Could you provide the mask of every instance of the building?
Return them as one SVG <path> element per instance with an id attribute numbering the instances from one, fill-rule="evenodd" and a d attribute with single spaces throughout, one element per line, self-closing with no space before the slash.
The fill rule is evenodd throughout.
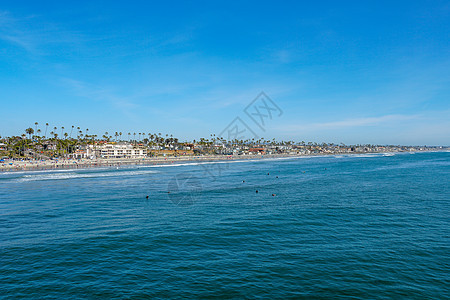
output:
<path id="1" fill-rule="evenodd" d="M 247 151 L 249 151 L 249 153 L 258 154 L 265 154 L 265 149 L 263 148 L 251 148 Z"/>
<path id="2" fill-rule="evenodd" d="M 141 146 L 134 146 L 130 144 L 104 144 L 102 145 L 88 145 L 87 150 L 87 157 L 90 158 L 143 158 L 147 156 L 147 149 Z"/>
<path id="3" fill-rule="evenodd" d="M 68 155 L 70 156 L 67 157 L 71 158 L 78 159 L 83 159 L 87 158 L 87 152 L 83 150 L 78 149 L 73 153 Z"/>

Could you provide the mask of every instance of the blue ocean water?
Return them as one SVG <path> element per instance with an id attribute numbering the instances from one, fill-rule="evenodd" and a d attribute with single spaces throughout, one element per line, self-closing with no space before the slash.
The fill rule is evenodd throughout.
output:
<path id="1" fill-rule="evenodd" d="M 33 172 L 0 173 L 0 297 L 11 298 L 209 298 L 361 298 L 380 299 L 391 298 L 440 299 L 449 298 L 450 268 L 450 152 L 335 156 L 212 163 Z"/>

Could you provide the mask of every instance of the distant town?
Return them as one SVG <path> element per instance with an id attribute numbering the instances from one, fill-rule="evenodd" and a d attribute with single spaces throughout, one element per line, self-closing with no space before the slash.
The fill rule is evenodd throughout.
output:
<path id="1" fill-rule="evenodd" d="M 197 140 L 181 142 L 171 135 L 158 133 L 129 133 L 115 132 L 111 134 L 107 131 L 101 136 L 89 133 L 89 129 L 82 130 L 78 127 L 73 126 L 67 129 L 63 127 L 54 127 L 50 129 L 47 122 L 44 129 L 39 129 L 37 121 L 34 128 L 29 127 L 20 136 L 0 137 L 0 157 L 3 161 L 10 159 L 33 160 L 71 159 L 75 160 L 98 159 L 136 159 L 150 157 L 173 157 L 213 155 L 241 156 L 250 155 L 274 155 L 278 154 L 291 155 L 338 154 L 367 153 L 394 152 L 411 152 L 449 149 L 441 146 L 414 146 L 357 144 L 351 145 L 328 143 L 322 143 L 285 141 L 267 140 L 263 138 L 242 140 L 226 140 L 213 134 L 208 138 L 201 138 Z"/>

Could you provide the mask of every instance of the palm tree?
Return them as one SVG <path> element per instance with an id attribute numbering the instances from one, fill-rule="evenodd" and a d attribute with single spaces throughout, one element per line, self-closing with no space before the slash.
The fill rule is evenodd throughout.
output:
<path id="1" fill-rule="evenodd" d="M 70 139 L 74 128 L 74 124 L 73 126 L 72 124 L 70 134 Z"/>
<path id="2" fill-rule="evenodd" d="M 64 127 L 61 127 L 61 136 L 63 136 Z"/>
<path id="3" fill-rule="evenodd" d="M 37 130 L 38 122 L 35 122 L 35 132 L 37 132 Z"/>
<path id="4" fill-rule="evenodd" d="M 34 132 L 33 128 L 29 127 L 31 128 L 27 128 L 25 131 L 29 136 L 30 140 L 31 138 L 31 136 Z"/>
<path id="5" fill-rule="evenodd" d="M 45 139 L 47 131 L 49 124 L 50 123 L 46 123 L 46 127 L 44 137 Z"/>
<path id="6" fill-rule="evenodd" d="M 67 138 L 69 134 L 66 131 L 64 134 L 65 141 L 63 145 L 64 146 L 64 150 L 66 153 L 67 155 L 69 151 L 68 147 L 69 149 L 69 140 L 68 142 Z"/>
<path id="7" fill-rule="evenodd" d="M 150 137 L 151 145 L 155 144 L 154 143 L 154 138 L 155 138 L 154 134 L 150 134 Z"/>

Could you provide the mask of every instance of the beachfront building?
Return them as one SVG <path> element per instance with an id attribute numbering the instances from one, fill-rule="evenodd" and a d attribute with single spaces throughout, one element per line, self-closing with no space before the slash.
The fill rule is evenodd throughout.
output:
<path id="1" fill-rule="evenodd" d="M 76 150 L 72 153 L 68 155 L 68 158 L 79 159 L 83 159 L 87 158 L 87 151 L 79 149 Z"/>
<path id="2" fill-rule="evenodd" d="M 251 148 L 248 150 L 249 154 L 261 154 L 261 155 L 265 154 L 265 149 L 261 147 L 254 147 L 256 148 Z"/>
<path id="3" fill-rule="evenodd" d="M 87 150 L 87 157 L 90 158 L 143 158 L 147 156 L 147 149 L 139 145 L 135 146 L 130 144 L 103 144 L 101 145 L 88 145 Z"/>

